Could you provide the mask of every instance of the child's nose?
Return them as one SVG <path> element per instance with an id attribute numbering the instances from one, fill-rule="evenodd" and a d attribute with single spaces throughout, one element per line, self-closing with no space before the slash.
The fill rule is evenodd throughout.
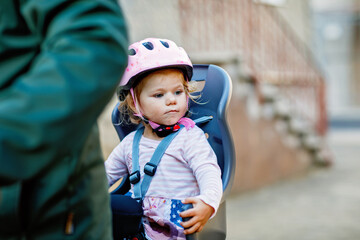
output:
<path id="1" fill-rule="evenodd" d="M 166 104 L 168 105 L 172 105 L 176 103 L 176 99 L 174 95 L 173 94 L 169 94 L 167 100 Z"/>

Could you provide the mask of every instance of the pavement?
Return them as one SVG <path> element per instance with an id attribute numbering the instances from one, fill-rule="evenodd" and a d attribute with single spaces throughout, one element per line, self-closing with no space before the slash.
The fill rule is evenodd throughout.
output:
<path id="1" fill-rule="evenodd" d="M 317 167 L 310 170 L 302 176 L 273 184 L 264 188 L 230 197 L 227 201 L 227 240 L 356 240 L 360 240 L 360 128 L 348 128 L 344 129 L 333 129 L 329 131 L 328 142 L 334 157 L 334 164 L 330 167 Z"/>

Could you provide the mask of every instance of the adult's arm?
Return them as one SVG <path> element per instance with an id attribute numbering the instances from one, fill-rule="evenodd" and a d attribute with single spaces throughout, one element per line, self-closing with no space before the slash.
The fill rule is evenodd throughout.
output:
<path id="1" fill-rule="evenodd" d="M 125 22 L 116 0 L 96 0 L 76 1 L 54 0 L 28 0 L 19 9 L 23 18 L 19 24 L 26 24 L 31 32 L 36 36 L 41 43 L 38 47 L 37 52 L 30 64 L 25 68 L 19 69 L 19 74 L 5 85 L 0 87 L 0 187 L 21 180 L 30 178 L 49 168 L 56 161 L 60 160 L 68 155 L 76 154 L 83 144 L 89 131 L 106 104 L 112 96 L 127 62 L 127 36 Z"/>

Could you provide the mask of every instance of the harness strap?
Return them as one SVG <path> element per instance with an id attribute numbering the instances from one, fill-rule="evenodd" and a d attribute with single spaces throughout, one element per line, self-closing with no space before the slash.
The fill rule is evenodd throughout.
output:
<path id="1" fill-rule="evenodd" d="M 160 161 L 166 150 L 174 138 L 177 136 L 181 129 L 170 134 L 163 139 L 159 144 L 151 158 L 151 160 L 144 166 L 144 170 L 145 174 L 143 180 L 139 181 L 141 179 L 135 179 L 132 183 L 134 186 L 134 191 L 135 199 L 139 200 L 143 200 L 150 185 L 152 178 L 156 171 L 158 165 Z M 140 127 L 135 134 L 133 142 L 132 152 L 132 156 L 133 172 L 130 176 L 140 176 L 140 172 L 139 161 L 139 145 L 141 137 L 144 131 L 144 127 Z M 182 124 L 180 128 L 183 128 Z"/>
<path id="2" fill-rule="evenodd" d="M 136 199 L 139 200 L 141 199 L 141 195 L 140 176 L 139 157 L 139 145 L 142 135 L 144 131 L 144 127 L 140 127 L 136 132 L 133 140 L 132 153 L 132 168 L 133 172 L 130 176 L 130 183 L 132 183 L 134 187 L 134 194 Z"/>

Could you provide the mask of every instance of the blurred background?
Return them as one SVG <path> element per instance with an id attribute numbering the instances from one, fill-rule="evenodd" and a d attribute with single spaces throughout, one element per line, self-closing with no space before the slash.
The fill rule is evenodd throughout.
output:
<path id="1" fill-rule="evenodd" d="M 360 239 L 360 177 L 357 171 L 360 167 L 360 93 L 360 0 L 167 0 L 120 0 L 129 25 L 130 43 L 150 37 L 171 39 L 186 50 L 194 64 L 216 64 L 227 70 L 233 81 L 233 92 L 227 115 L 236 148 L 236 161 L 235 178 L 227 206 L 228 216 L 228 239 L 318 239 Z M 102 147 L 105 160 L 119 141 L 110 119 L 112 109 L 117 101 L 115 96 L 99 119 Z"/>

